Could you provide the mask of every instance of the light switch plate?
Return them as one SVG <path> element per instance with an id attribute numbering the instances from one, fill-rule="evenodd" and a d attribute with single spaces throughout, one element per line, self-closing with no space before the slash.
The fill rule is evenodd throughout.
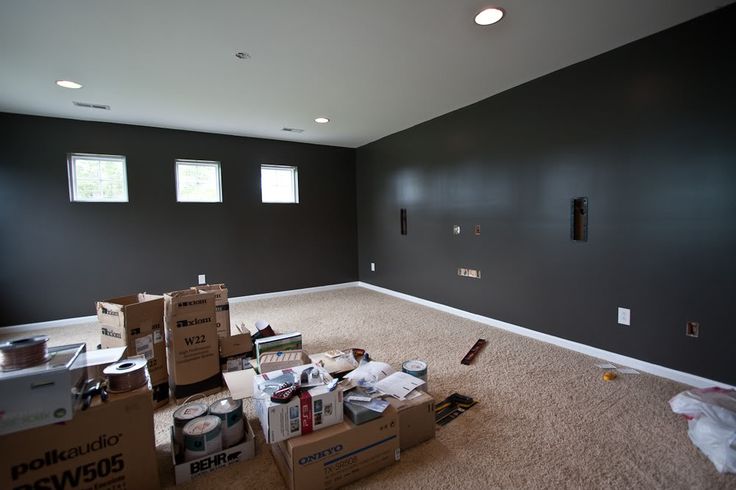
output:
<path id="1" fill-rule="evenodd" d="M 203 285 L 206 284 L 206 278 L 205 274 L 199 274 L 198 277 L 198 283 L 199 285 Z"/>
<path id="2" fill-rule="evenodd" d="M 629 326 L 630 324 L 630 309 L 626 308 L 619 307 L 618 310 L 618 322 L 619 324 Z"/>

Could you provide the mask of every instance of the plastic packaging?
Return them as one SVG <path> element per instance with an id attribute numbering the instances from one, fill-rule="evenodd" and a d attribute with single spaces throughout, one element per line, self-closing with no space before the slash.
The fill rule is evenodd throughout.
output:
<path id="1" fill-rule="evenodd" d="M 736 473 L 736 390 L 727 390 L 715 387 L 714 388 L 700 389 L 695 388 L 681 392 L 669 401 L 673 412 L 684 415 L 688 418 L 688 434 L 693 444 L 701 450 L 711 461 L 720 473 Z"/>

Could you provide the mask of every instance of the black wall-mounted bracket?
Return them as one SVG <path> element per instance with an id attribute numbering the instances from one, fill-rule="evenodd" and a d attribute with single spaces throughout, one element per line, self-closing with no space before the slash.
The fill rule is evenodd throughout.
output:
<path id="1" fill-rule="evenodd" d="M 587 241 L 588 237 L 588 197 L 579 197 L 571 199 L 571 240 L 576 241 Z"/>

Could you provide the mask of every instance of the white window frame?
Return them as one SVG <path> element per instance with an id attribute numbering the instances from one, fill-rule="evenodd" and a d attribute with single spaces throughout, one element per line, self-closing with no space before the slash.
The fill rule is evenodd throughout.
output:
<path id="1" fill-rule="evenodd" d="M 67 165 L 69 186 L 70 198 L 70 202 L 101 202 L 114 203 L 129 202 L 128 186 L 127 179 L 127 164 L 126 157 L 122 155 L 92 154 L 93 153 L 69 153 L 67 157 Z M 76 159 L 104 160 L 111 161 L 122 162 L 123 166 L 123 183 L 124 199 L 86 199 L 78 198 L 77 193 Z"/>
<path id="2" fill-rule="evenodd" d="M 261 193 L 262 203 L 267 204 L 299 204 L 298 166 L 281 165 L 277 164 L 261 164 Z M 268 201 L 264 200 L 263 191 L 263 178 L 262 173 L 263 169 L 269 169 L 290 170 L 291 172 L 293 192 L 293 201 Z"/>
<path id="3" fill-rule="evenodd" d="M 222 203 L 223 201 L 222 179 L 221 172 L 221 162 L 217 161 L 205 160 L 181 159 L 175 159 L 175 176 L 176 196 L 177 202 L 188 203 Z M 183 200 L 180 198 L 179 185 L 179 163 L 187 165 L 203 166 L 208 167 L 215 167 L 217 170 L 217 185 L 218 195 L 217 200 L 213 201 L 191 200 Z"/>

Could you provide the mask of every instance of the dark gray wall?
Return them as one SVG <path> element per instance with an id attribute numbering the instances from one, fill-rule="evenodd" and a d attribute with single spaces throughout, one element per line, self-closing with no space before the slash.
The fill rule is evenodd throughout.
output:
<path id="1" fill-rule="evenodd" d="M 357 252 L 355 196 L 355 150 L 351 149 L 152 128 L 4 114 L 0 114 L 0 288 L 2 292 L 1 326 L 94 314 L 94 300 L 143 291 L 158 293 L 195 285 L 198 273 L 206 273 L 208 282 L 225 282 L 234 296 L 338 283 L 357 280 Z M 130 203 L 69 203 L 66 158 L 68 152 L 120 154 L 126 156 Z M 224 202 L 218 204 L 176 203 L 174 165 L 175 158 L 208 159 L 221 161 Z M 260 196 L 260 163 L 285 163 L 299 167 L 300 201 L 298 205 L 262 204 Z"/>
<path id="2" fill-rule="evenodd" d="M 736 383 L 734 357 L 736 330 L 736 60 L 736 7 L 730 7 L 557 72 L 357 149 L 359 264 L 360 280 L 582 343 L 732 384 Z M 590 201 L 589 242 L 570 241 L 570 198 L 587 195 Z M 631 307 L 632 326 L 617 326 L 617 306 Z M 701 321 L 700 339 L 691 339 L 684 335 L 686 321 Z M 481 269 L 480 281 L 456 276 L 458 266 Z M 399 208 L 408 209 L 408 236 L 400 236 Z M 462 225 L 461 236 L 452 236 L 452 224 Z M 480 223 L 481 235 L 477 237 L 469 230 Z M 377 272 L 370 272 L 370 261 L 376 262 Z"/>

